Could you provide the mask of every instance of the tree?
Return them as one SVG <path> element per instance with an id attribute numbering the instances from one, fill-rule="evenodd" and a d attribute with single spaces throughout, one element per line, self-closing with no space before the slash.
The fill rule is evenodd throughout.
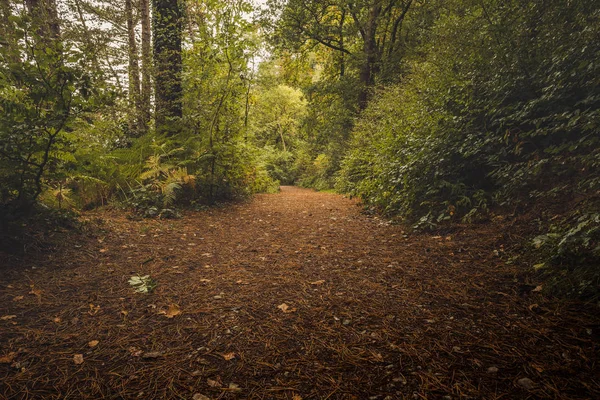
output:
<path id="1" fill-rule="evenodd" d="M 141 30 L 142 28 L 141 41 L 141 61 L 142 66 L 141 70 L 142 74 L 140 102 L 141 120 L 140 128 L 142 133 L 146 133 L 150 122 L 151 112 L 152 75 L 152 62 L 150 8 L 149 0 L 140 0 Z"/>
<path id="2" fill-rule="evenodd" d="M 393 62 L 397 66 L 401 49 L 401 34 L 402 25 L 413 2 L 412 0 L 378 0 L 358 1 L 334 0 L 326 2 L 314 0 L 292 0 L 285 2 L 273 0 L 270 3 L 272 14 L 281 16 L 275 23 L 276 41 L 285 48 L 300 48 L 309 42 L 317 44 L 336 52 L 340 77 L 345 75 L 348 64 L 355 67 L 360 87 L 358 102 L 360 109 L 365 109 L 371 89 L 384 64 Z M 383 70 L 390 70 L 388 65 Z"/>
<path id="3" fill-rule="evenodd" d="M 153 0 L 153 16 L 155 77 L 155 128 L 157 133 L 172 136 L 178 133 L 181 129 L 182 107 L 182 37 L 183 21 L 182 6 L 180 0 Z"/>
<path id="4" fill-rule="evenodd" d="M 142 132 L 142 128 L 143 123 L 140 96 L 140 80 L 139 57 L 137 48 L 137 44 L 133 11 L 132 0 L 125 0 L 125 10 L 127 23 L 128 39 L 128 65 L 129 87 L 129 102 L 130 106 L 129 121 L 129 128 L 130 132 L 133 137 L 139 136 Z"/>

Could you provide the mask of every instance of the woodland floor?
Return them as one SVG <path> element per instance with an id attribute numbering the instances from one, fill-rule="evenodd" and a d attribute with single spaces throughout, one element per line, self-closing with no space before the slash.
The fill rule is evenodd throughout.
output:
<path id="1" fill-rule="evenodd" d="M 403 227 L 361 214 L 357 202 L 336 195 L 283 186 L 280 194 L 256 196 L 251 202 L 197 212 L 186 212 L 183 219 L 130 221 L 121 212 L 87 213 L 82 217 L 100 226 L 87 234 L 68 233 L 54 251 L 18 259 L 0 254 L 0 398 L 31 399 L 432 399 L 525 399 L 529 398 L 600 399 L 600 317 L 590 306 L 545 298 L 522 272 L 523 266 L 507 263 L 513 233 L 507 220 L 500 217 L 485 225 L 455 228 L 443 234 L 404 234 Z M 151 276 L 158 284 L 151 294 L 136 293 L 127 281 L 135 274 Z"/>

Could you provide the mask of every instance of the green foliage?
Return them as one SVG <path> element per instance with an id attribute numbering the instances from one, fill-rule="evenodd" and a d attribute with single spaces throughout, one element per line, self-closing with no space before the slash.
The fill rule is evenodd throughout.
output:
<path id="1" fill-rule="evenodd" d="M 489 205 L 514 206 L 527 211 L 532 205 L 558 201 L 569 204 L 571 198 L 597 198 L 600 180 L 593 171 L 598 168 L 600 115 L 600 8 L 596 2 L 583 0 L 566 3 L 549 0 L 540 2 L 452 1 L 432 11 L 436 19 L 423 35 L 424 40 L 410 61 L 410 74 L 401 84 L 383 89 L 360 117 L 353 132 L 351 148 L 342 165 L 337 184 L 338 189 L 361 197 L 367 205 L 390 215 L 399 215 L 420 228 L 431 227 L 448 220 L 485 218 Z M 548 263 L 572 279 L 579 275 L 576 292 L 583 295 L 598 282 L 597 233 L 597 201 L 579 202 L 575 213 L 564 213 L 554 217 L 551 239 L 544 247 Z M 541 226 L 552 224 L 546 219 Z"/>
<path id="2" fill-rule="evenodd" d="M 156 281 L 151 278 L 150 275 L 141 276 L 139 275 L 135 275 L 130 278 L 128 282 L 135 290 L 135 292 L 148 294 L 148 293 L 152 292 L 157 285 Z"/>
<path id="3" fill-rule="evenodd" d="M 102 94 L 100 86 L 93 86 L 91 78 L 78 66 L 83 56 L 80 52 L 65 45 L 59 40 L 49 41 L 26 14 L 13 15 L 9 20 L 12 25 L 9 29 L 19 38 L 10 46 L 3 46 L 0 52 L 0 171 L 1 188 L 0 193 L 0 208 L 27 210 L 31 208 L 46 189 L 65 179 L 77 160 L 73 156 L 73 146 L 77 139 L 74 131 L 78 117 L 97 106 Z"/>

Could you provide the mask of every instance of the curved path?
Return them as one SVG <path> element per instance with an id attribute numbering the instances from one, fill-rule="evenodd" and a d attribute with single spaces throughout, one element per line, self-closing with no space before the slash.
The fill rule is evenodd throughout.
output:
<path id="1" fill-rule="evenodd" d="M 84 217 L 100 225 L 99 233 L 84 238 L 70 237 L 55 254 L 23 260 L 0 275 L 0 355 L 0 398 L 138 399 L 317 399 L 600 398 L 598 371 L 598 317 L 584 313 L 575 305 L 555 304 L 521 281 L 523 276 L 500 247 L 510 239 L 500 222 L 470 230 L 465 228 L 442 236 L 405 234 L 403 227 L 361 214 L 357 203 L 341 196 L 284 186 L 279 194 L 256 196 L 252 202 L 187 214 L 183 219 L 131 221 L 119 213 L 88 214 Z M 152 276 L 157 285 L 151 294 L 135 293 L 127 281 L 135 274 Z"/>

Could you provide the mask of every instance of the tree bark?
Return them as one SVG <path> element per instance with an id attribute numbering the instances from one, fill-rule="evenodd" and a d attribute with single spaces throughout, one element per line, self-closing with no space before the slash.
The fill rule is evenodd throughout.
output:
<path id="1" fill-rule="evenodd" d="M 151 118 L 151 101 L 152 83 L 151 79 L 152 73 L 152 61 L 151 38 L 150 7 L 149 0 L 140 0 L 140 7 L 142 31 L 141 43 L 142 63 L 142 71 L 141 92 L 140 101 L 141 117 L 142 119 L 140 128 L 143 134 L 147 132 L 149 123 Z"/>
<path id="2" fill-rule="evenodd" d="M 376 63 L 378 60 L 378 52 L 376 40 L 377 23 L 381 12 L 381 5 L 373 5 L 369 11 L 369 16 L 363 34 L 363 63 L 360 70 L 359 77 L 362 86 L 359 95 L 359 106 L 361 110 L 365 108 L 367 104 L 370 90 L 374 83 L 374 71 Z"/>
<path id="3" fill-rule="evenodd" d="M 129 91 L 129 102 L 130 106 L 128 122 L 129 126 L 130 136 L 135 137 L 140 137 L 140 119 L 141 114 L 140 109 L 140 75 L 138 59 L 137 43 L 135 35 L 135 24 L 133 14 L 132 0 L 125 0 L 125 7 L 128 35 L 128 61 Z"/>
<path id="4" fill-rule="evenodd" d="M 178 0 L 153 0 L 154 55 L 155 69 L 155 126 L 157 133 L 172 136 L 177 134 L 181 128 L 182 106 L 182 85 L 181 81 L 182 65 L 182 32 L 183 26 L 181 5 Z"/>

